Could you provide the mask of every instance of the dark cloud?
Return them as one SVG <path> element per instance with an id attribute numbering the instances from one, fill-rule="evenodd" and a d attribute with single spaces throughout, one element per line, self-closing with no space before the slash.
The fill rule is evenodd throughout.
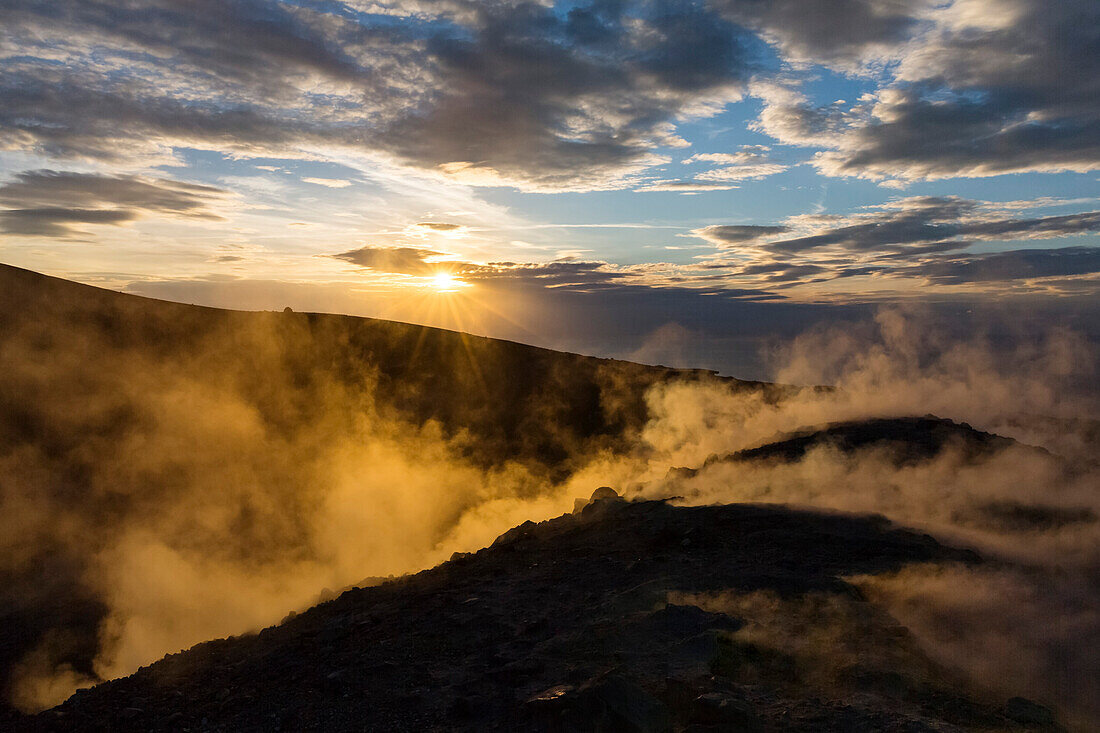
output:
<path id="1" fill-rule="evenodd" d="M 224 195 L 225 191 L 215 187 L 170 180 L 127 175 L 107 175 L 39 170 L 17 174 L 14 179 L 0 186 L 0 203 L 15 206 L 31 204 L 62 204 L 76 206 L 94 206 L 106 204 L 160 212 L 208 218 L 214 215 L 204 209 L 215 199 Z"/>
<path id="2" fill-rule="evenodd" d="M 424 249 L 405 247 L 374 247 L 369 246 L 341 253 L 332 256 L 352 264 L 382 272 L 412 275 L 427 275 L 433 271 L 433 267 L 426 262 L 428 258 L 443 256 L 443 253 Z"/>
<path id="3" fill-rule="evenodd" d="M 769 108 L 761 118 L 761 127 L 780 139 L 797 144 L 819 145 L 829 149 L 815 159 L 820 170 L 830 175 L 912 179 L 994 175 L 1022 171 L 1092 170 L 1100 165 L 1100 5 L 1093 0 L 1064 0 L 1053 4 L 1042 0 L 972 0 L 958 7 L 946 6 L 927 16 L 935 21 L 932 28 L 904 48 L 893 85 L 848 110 L 814 107 L 798 95 L 764 92 Z"/>
<path id="4" fill-rule="evenodd" d="M 1022 237 L 1031 238 L 1042 238 L 1075 235 L 1100 230 L 1100 212 L 1084 212 L 1067 215 L 1036 218 L 980 222 L 963 226 L 960 233 L 964 236 L 970 236 L 985 239 Z"/>
<path id="5" fill-rule="evenodd" d="M 416 226 L 436 231 L 442 232 L 455 231 L 463 228 L 463 225 L 451 223 L 425 222 L 419 222 Z"/>
<path id="6" fill-rule="evenodd" d="M 747 80 L 751 64 L 737 28 L 704 10 L 699 3 L 595 2 L 562 16 L 550 8 L 527 3 L 512 7 L 487 6 L 479 15 L 477 24 L 462 35 L 434 34 L 426 48 L 439 89 L 432 101 L 414 116 L 397 118 L 377 139 L 409 161 L 428 167 L 449 163 L 462 164 L 445 170 L 462 173 L 466 180 L 492 181 L 501 178 L 547 187 L 596 186 L 610 177 L 638 168 L 655 145 L 670 139 L 670 123 L 675 114 L 702 95 L 729 95 Z"/>
<path id="7" fill-rule="evenodd" d="M 68 3 L 23 0 L 0 8 L 9 43 L 21 49 L 18 59 L 4 61 L 0 123 L 10 144 L 52 155 L 118 159 L 158 152 L 157 145 L 192 145 L 257 151 L 319 145 L 390 151 L 410 164 L 444 171 L 481 182 L 504 181 L 531 187 L 564 188 L 600 185 L 651 163 L 651 149 L 672 139 L 672 120 L 687 107 L 711 97 L 729 100 L 746 81 L 753 67 L 741 29 L 706 10 L 701 2 L 594 2 L 563 13 L 536 3 L 382 3 L 391 13 L 417 13 L 398 23 L 376 16 L 350 16 L 335 4 L 301 7 L 259 0 L 183 3 L 161 0 Z M 61 51 L 70 58 L 63 67 L 51 61 Z"/>
<path id="8" fill-rule="evenodd" d="M 674 126 L 686 116 L 715 112 L 753 83 L 767 105 L 758 127 L 785 142 L 824 148 L 814 163 L 826 174 L 910 178 L 992 174 L 1025 170 L 1086 170 L 1100 166 L 1100 6 L 1093 0 L 967 0 L 966 7 L 914 0 L 594 0 L 566 8 L 531 2 L 432 0 L 292 4 L 265 0 L 86 0 L 80 3 L 16 0 L 0 4 L 0 42 L 17 51 L 0 62 L 0 145 L 54 156 L 120 160 L 166 155 L 171 146 L 193 146 L 260 154 L 337 147 L 390 154 L 404 162 L 482 185 L 504 184 L 547 190 L 638 185 L 630 177 L 657 162 L 655 149 L 680 144 Z M 758 37 L 770 42 L 785 61 L 824 64 L 845 70 L 888 68 L 894 81 L 855 106 L 816 107 L 798 94 L 768 83 L 778 78 L 762 65 Z M 756 161 L 701 174 L 712 181 L 762 177 L 783 170 L 783 164 Z"/>
<path id="9" fill-rule="evenodd" d="M 950 284 L 1020 280 L 1039 278 L 1067 277 L 1100 273 L 1100 247 L 1069 247 L 1067 248 L 1018 250 L 965 257 L 938 258 L 925 262 L 913 269 L 913 273 L 925 277 L 934 282 Z"/>
<path id="10" fill-rule="evenodd" d="M 209 208 L 227 193 L 219 188 L 164 179 L 129 175 L 106 175 L 39 170 L 17 174 L 14 179 L 0 186 L 0 207 L 0 228 L 4 233 L 34 236 L 63 237 L 80 233 L 70 225 L 87 224 L 118 225 L 134 221 L 148 215 L 164 215 L 203 219 L 221 219 Z"/>
<path id="11" fill-rule="evenodd" d="M 740 225 L 713 225 L 696 230 L 695 234 L 719 246 L 734 245 L 750 242 L 788 231 L 786 226 Z"/>
<path id="12" fill-rule="evenodd" d="M 711 226 L 696 230 L 692 234 L 726 250 L 734 251 L 742 259 L 711 259 L 704 268 L 728 270 L 735 279 L 752 281 L 764 286 L 787 287 L 858 276 L 915 277 L 942 284 L 1067 276 L 1089 273 L 1095 261 L 1094 249 L 1086 248 L 1019 250 L 989 254 L 943 254 L 965 250 L 978 243 L 1052 239 L 1100 231 L 1100 211 L 1037 217 L 1020 217 L 1022 211 L 1060 203 L 1051 201 L 992 203 L 956 197 L 907 197 L 847 216 L 798 216 L 779 226 Z"/>
<path id="13" fill-rule="evenodd" d="M 55 207 L 44 208 L 0 210 L 0 229 L 4 234 L 15 235 L 53 237 L 66 237 L 81 233 L 69 225 L 78 224 L 118 225 L 134 221 L 137 217 L 136 212 L 120 210 L 70 209 Z"/>
<path id="14" fill-rule="evenodd" d="M 929 244 L 939 249 L 966 247 L 976 240 L 1038 239 L 1073 235 L 1100 230 L 1100 211 L 1071 215 L 1024 219 L 1008 218 L 972 221 L 946 218 L 946 212 L 934 207 L 921 206 L 916 208 L 904 207 L 874 215 L 867 222 L 830 228 L 809 236 L 773 241 L 763 246 L 771 252 L 791 254 L 816 248 L 835 246 L 851 251 L 877 252 L 916 247 L 917 252 L 926 251 Z M 948 212 L 956 212 L 955 201 L 948 201 Z"/>
<path id="15" fill-rule="evenodd" d="M 952 197 L 913 197 L 895 201 L 876 210 L 847 217 L 801 217 L 810 233 L 794 237 L 774 237 L 791 230 L 791 226 L 710 226 L 696 231 L 695 235 L 721 245 L 748 244 L 777 255 L 792 255 L 816 249 L 832 248 L 845 251 L 878 254 L 910 249 L 918 253 L 932 249 L 963 248 L 977 241 L 1050 238 L 1075 235 L 1100 230 L 1100 211 L 1045 217 L 1023 218 L 1008 216 L 994 204 Z"/>
<path id="16" fill-rule="evenodd" d="M 784 55 L 799 61 L 835 64 L 850 64 L 858 61 L 869 52 L 904 42 L 916 31 L 919 13 L 930 4 L 921 0 L 816 0 L 810 4 L 802 0 L 712 0 L 711 6 L 717 8 L 728 18 L 758 30 L 779 47 Z"/>

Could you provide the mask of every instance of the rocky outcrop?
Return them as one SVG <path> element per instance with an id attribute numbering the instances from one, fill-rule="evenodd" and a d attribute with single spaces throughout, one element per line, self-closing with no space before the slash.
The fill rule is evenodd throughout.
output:
<path id="1" fill-rule="evenodd" d="M 893 571 L 909 563 L 978 563 L 979 557 L 874 518 L 745 505 L 694 507 L 620 500 L 605 493 L 576 513 L 515 528 L 479 552 L 457 557 L 433 569 L 368 588 L 355 589 L 258 634 L 209 642 L 163 660 L 128 677 L 79 693 L 61 706 L 16 725 L 19 730 L 289 730 L 800 731 L 1006 729 L 1014 726 L 1053 729 L 1053 719 L 1035 702 L 986 700 L 928 660 L 915 640 L 844 580 L 845 576 Z M 815 597 L 852 610 L 852 636 L 869 646 L 857 665 L 825 672 L 811 661 L 744 635 L 745 619 L 691 599 L 755 593 L 790 600 Z"/>

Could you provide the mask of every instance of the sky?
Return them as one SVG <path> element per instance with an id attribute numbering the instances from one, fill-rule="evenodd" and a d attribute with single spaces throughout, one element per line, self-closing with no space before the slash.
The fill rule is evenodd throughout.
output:
<path id="1" fill-rule="evenodd" d="M 486 0 L 0 0 L 0 262 L 129 292 L 221 307 L 326 311 L 421 322 L 564 349 L 757 376 L 765 373 L 758 353 L 769 337 L 792 334 L 817 322 L 862 318 L 882 306 L 930 308 L 956 327 L 995 310 L 1002 323 L 1035 322 L 1038 328 L 1096 328 L 1100 281 L 1100 4 L 1093 0 L 596 0 L 589 2 Z"/>

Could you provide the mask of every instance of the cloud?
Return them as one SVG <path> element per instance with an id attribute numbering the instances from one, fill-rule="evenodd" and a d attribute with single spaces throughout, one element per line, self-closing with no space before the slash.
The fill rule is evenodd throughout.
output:
<path id="1" fill-rule="evenodd" d="M 684 263 L 615 264 L 595 259 L 562 258 L 547 262 L 473 262 L 450 257 L 443 251 L 413 247 L 369 246 L 334 255 L 343 261 L 376 271 L 424 277 L 444 270 L 464 280 L 496 291 L 525 292 L 542 291 L 600 293 L 635 291 L 652 295 L 681 291 L 692 299 L 707 296 L 748 299 L 779 299 L 787 290 L 858 278 L 876 278 L 879 288 L 907 279 L 938 286 L 959 286 L 1001 290 L 1004 283 L 1046 281 L 1042 287 L 1071 295 L 1082 288 L 1078 278 L 1095 272 L 1095 247 L 1075 247 L 998 251 L 975 251 L 975 247 L 1057 239 L 1100 231 L 1100 212 L 1088 211 L 1042 216 L 1038 210 L 1084 203 L 1045 198 L 1026 201 L 990 202 L 951 196 L 911 196 L 864 208 L 847 215 L 797 215 L 775 224 L 709 225 L 687 234 L 715 247 L 719 252 Z M 445 222 L 420 222 L 406 231 L 448 234 L 465 230 L 463 225 Z M 868 292 L 853 281 L 851 292 Z M 1056 286 L 1054 278 L 1069 279 Z"/>
<path id="2" fill-rule="evenodd" d="M 683 161 L 684 164 L 688 164 L 700 162 L 715 163 L 733 165 L 759 161 L 766 156 L 770 148 L 766 146 L 754 145 L 744 145 L 739 153 L 704 153 L 694 154 Z"/>
<path id="3" fill-rule="evenodd" d="M 932 3 L 927 0 L 824 0 L 808 5 L 801 0 L 713 0 L 712 5 L 727 17 L 757 30 L 786 57 L 798 63 L 822 63 L 845 69 L 858 68 L 861 63 L 903 44 L 917 32 L 921 17 Z"/>
<path id="4" fill-rule="evenodd" d="M 1068 248 L 1018 250 L 967 257 L 960 256 L 928 260 L 915 268 L 913 272 L 936 282 L 950 284 L 1020 280 L 1039 278 L 1068 277 L 1100 273 L 1100 247 L 1066 247 Z"/>
<path id="5" fill-rule="evenodd" d="M 459 223 L 447 222 L 426 221 L 410 225 L 405 228 L 406 234 L 415 238 L 424 239 L 433 235 L 453 239 L 465 238 L 470 230 L 468 225 Z"/>
<path id="6" fill-rule="evenodd" d="M 164 215 L 200 219 L 222 219 L 210 207 L 225 199 L 227 192 L 215 187 L 134 175 L 110 175 L 39 170 L 19 173 L 12 180 L 0 185 L 0 207 L 0 230 L 7 234 L 30 236 L 65 237 L 80 234 L 72 225 L 84 224 L 121 225 L 151 215 Z"/>
<path id="7" fill-rule="evenodd" d="M 634 189 L 635 192 L 676 192 L 687 193 L 731 190 L 738 187 L 724 182 L 708 181 L 657 180 Z"/>
<path id="8" fill-rule="evenodd" d="M 978 177 L 1028 171 L 1087 171 L 1100 167 L 1100 100 L 1095 82 L 1100 75 L 1100 56 L 1094 51 L 1100 39 L 1100 6 L 1090 0 L 1069 0 L 1053 4 L 1035 0 L 961 0 L 922 14 L 920 5 L 913 8 L 914 19 L 920 17 L 928 28 L 894 49 L 896 63 L 892 82 L 849 108 L 815 106 L 797 92 L 761 88 L 766 107 L 759 120 L 760 129 L 787 143 L 819 145 L 827 149 L 815 155 L 814 164 L 825 175 L 886 179 L 932 179 L 961 176 Z"/>
<path id="9" fill-rule="evenodd" d="M 372 15 L 353 16 L 334 5 L 301 7 L 265 1 L 180 3 L 150 0 L 138 14 L 119 3 L 95 0 L 58 10 L 54 3 L 32 0 L 0 10 L 9 46 L 19 47 L 19 55 L 4 61 L 0 123 L 9 146 L 49 155 L 117 161 L 168 154 L 173 146 L 209 147 L 253 153 L 339 147 L 365 153 L 385 153 L 408 165 L 460 176 L 467 182 L 544 189 L 607 187 L 656 162 L 655 147 L 684 144 L 673 133 L 678 117 L 712 113 L 739 95 L 754 67 L 743 31 L 696 3 L 598 2 L 564 11 L 533 3 L 452 3 L 386 4 L 387 14 L 404 15 L 402 23 Z"/>
<path id="10" fill-rule="evenodd" d="M 0 203 L 12 206 L 56 204 L 91 206 L 108 204 L 183 215 L 205 217 L 213 216 L 205 208 L 213 201 L 225 195 L 225 191 L 216 187 L 187 183 L 160 178 L 150 178 L 132 175 L 109 175 L 39 170 L 19 173 L 12 180 L 0 186 Z"/>
<path id="11" fill-rule="evenodd" d="M 309 177 L 301 178 L 303 182 L 330 188 L 345 188 L 353 185 L 353 182 L 345 179 L 333 179 Z"/>
<path id="12" fill-rule="evenodd" d="M 785 226 L 744 225 L 713 225 L 694 230 L 692 234 L 718 246 L 736 245 L 757 240 L 769 236 L 784 233 L 789 229 Z"/>
<path id="13" fill-rule="evenodd" d="M 587 292 L 623 287 L 629 285 L 646 286 L 644 270 L 639 268 L 619 267 L 598 261 L 561 260 L 543 263 L 518 263 L 506 262 L 478 265 L 466 264 L 457 271 L 465 280 L 489 282 L 498 285 L 503 284 L 531 286 L 541 288 L 566 289 Z"/>
<path id="14" fill-rule="evenodd" d="M 1100 230 L 1100 212 L 1086 212 L 1068 215 L 1032 218 L 1006 218 L 991 204 L 952 197 L 913 197 L 899 200 L 883 206 L 872 212 L 846 217 L 826 217 L 818 227 L 810 217 L 811 232 L 805 236 L 774 239 L 761 246 L 771 252 L 791 254 L 818 248 L 833 248 L 857 252 L 871 252 L 963 248 L 975 241 L 999 241 L 1017 239 L 1044 239 L 1075 235 Z"/>
<path id="15" fill-rule="evenodd" d="M 704 181 L 727 181 L 756 180 L 773 175 L 787 170 L 788 166 L 771 163 L 762 163 L 760 164 L 730 166 L 700 173 L 695 180 Z"/>
<path id="16" fill-rule="evenodd" d="M 131 162 L 170 158 L 174 147 L 197 147 L 241 154 L 314 155 L 336 149 L 384 157 L 469 184 L 555 191 L 637 187 L 637 176 L 665 159 L 660 149 L 686 146 L 676 128 L 685 119 L 716 114 L 750 88 L 766 103 L 756 127 L 784 143 L 819 147 L 813 163 L 823 174 L 883 180 L 993 175 L 1016 171 L 1089 170 L 1100 166 L 1097 40 L 1100 12 L 1093 0 L 960 0 L 950 4 L 919 0 L 829 0 L 808 6 L 799 0 L 600 0 L 560 7 L 548 2 L 386 2 L 346 4 L 145 0 L 139 13 L 118 0 L 91 0 L 58 8 L 55 2 L 27 0 L 0 8 L 5 47 L 15 50 L 0 62 L 0 132 L 4 147 L 56 157 Z M 813 63 L 881 82 L 878 89 L 851 104 L 816 105 L 791 84 Z M 704 154 L 693 159 L 728 165 L 703 180 L 752 179 L 782 170 Z M 782 74 L 765 66 L 758 39 L 770 44 L 781 60 Z"/>
<path id="17" fill-rule="evenodd" d="M 755 180 L 786 171 L 790 166 L 772 161 L 768 146 L 744 145 L 738 153 L 706 153 L 693 155 L 683 161 L 684 165 L 701 162 L 723 164 L 724 167 L 697 174 L 695 181 L 717 181 Z"/>
<path id="18" fill-rule="evenodd" d="M 691 234 L 723 250 L 723 255 L 706 261 L 705 268 L 731 271 L 733 278 L 768 286 L 786 282 L 793 286 L 861 276 L 922 279 L 941 285 L 1022 280 L 1087 274 L 1095 271 L 1095 247 L 956 254 L 981 243 L 1004 243 L 1025 240 L 1056 239 L 1100 231 L 1100 212 L 1089 211 L 1051 216 L 1021 216 L 1021 212 L 1060 204 L 1046 200 L 995 203 L 953 197 L 918 196 L 899 199 L 849 215 L 807 215 L 791 217 L 781 225 L 713 225 L 694 230 Z"/>
<path id="19" fill-rule="evenodd" d="M 635 308 L 648 297 L 655 304 L 677 301 L 698 303 L 700 298 L 715 300 L 781 300 L 782 296 L 763 288 L 738 288 L 728 284 L 724 275 L 711 273 L 695 264 L 652 263 L 625 265 L 567 257 L 547 262 L 499 262 L 479 263 L 447 259 L 445 253 L 420 248 L 369 246 L 333 255 L 337 259 L 375 272 L 424 277 L 446 272 L 466 283 L 478 285 L 483 296 L 541 298 L 547 293 L 596 296 L 630 300 Z M 548 311 L 559 311 L 566 306 L 561 301 L 545 305 Z"/>
<path id="20" fill-rule="evenodd" d="M 4 234 L 13 235 L 55 237 L 68 237 L 81 233 L 68 225 L 77 224 L 119 225 L 137 220 L 137 214 L 131 211 L 76 209 L 68 209 L 57 207 L 5 210 L 0 212 L 0 229 Z"/>
<path id="21" fill-rule="evenodd" d="M 462 224 L 435 222 L 419 222 L 416 226 L 438 232 L 451 232 L 459 230 L 463 228 Z"/>
<path id="22" fill-rule="evenodd" d="M 432 267 L 425 261 L 430 258 L 444 256 L 443 253 L 430 250 L 407 247 L 378 247 L 368 246 L 334 255 L 332 256 L 355 265 L 383 272 L 411 275 L 425 275 L 432 272 Z"/>

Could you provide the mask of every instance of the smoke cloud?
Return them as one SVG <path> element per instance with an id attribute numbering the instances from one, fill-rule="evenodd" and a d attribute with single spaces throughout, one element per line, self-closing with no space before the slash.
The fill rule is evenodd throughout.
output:
<path id="1" fill-rule="evenodd" d="M 416 398 L 390 379 L 371 353 L 318 370 L 316 324 L 297 314 L 245 314 L 220 328 L 160 340 L 136 327 L 30 319 L 0 341 L 0 360 L 7 374 L 0 396 L 11 418 L 0 435 L 0 570 L 10 579 L 4 602 L 18 603 L 62 589 L 80 615 L 54 624 L 93 635 L 48 633 L 17 661 L 8 699 L 25 711 L 57 704 L 79 686 L 124 674 L 201 640 L 256 630 L 315 602 L 321 592 L 432 566 L 456 551 L 475 551 L 515 524 L 561 514 L 597 486 L 612 485 L 629 497 L 668 498 L 685 503 L 772 502 L 879 515 L 978 551 L 988 562 L 972 568 L 913 568 L 894 576 L 852 579 L 875 605 L 908 627 L 931 658 L 977 683 L 995 668 L 1007 685 L 1066 711 L 1072 722 L 1100 720 L 1096 665 L 1086 653 L 1100 638 L 1100 589 L 1093 579 L 1100 564 L 1100 472 L 1096 460 L 1096 348 L 1087 340 L 1053 328 L 1041 339 L 982 337 L 958 340 L 919 311 L 885 310 L 867 324 L 811 331 L 769 354 L 776 379 L 791 389 L 739 389 L 718 379 L 666 379 L 646 384 L 644 418 L 634 422 L 627 394 L 641 382 L 610 364 L 595 374 L 593 404 L 618 427 L 615 440 L 589 430 L 581 439 L 562 430 L 564 405 L 554 400 L 520 402 L 508 384 L 476 383 L 485 411 L 420 421 L 408 407 Z M 933 455 L 906 459 L 888 441 L 850 450 L 825 439 L 792 460 L 739 458 L 735 452 L 782 440 L 786 433 L 838 422 L 929 413 L 1020 441 L 977 452 L 963 430 Z M 518 429 L 520 448 L 505 451 L 496 437 L 458 426 L 523 412 L 545 431 Z M 335 320 L 325 342 L 352 349 Z M 41 577 L 54 577 L 56 587 L 32 590 Z M 479 374 L 475 348 L 467 344 L 473 374 Z"/>
<path id="2" fill-rule="evenodd" d="M 973 567 L 909 568 L 893 576 L 851 579 L 871 601 L 909 628 L 930 658 L 977 686 L 1009 696 L 1023 692 L 1061 711 L 1074 729 L 1091 730 L 1100 720 L 1100 686 L 1095 652 L 1100 642 L 1100 488 L 1095 383 L 1096 345 L 1056 328 L 1039 340 L 953 339 L 938 331 L 927 312 L 885 309 L 873 321 L 854 327 L 814 330 L 773 353 L 780 382 L 831 386 L 835 389 L 806 389 L 774 402 L 761 395 L 724 395 L 716 389 L 674 385 L 655 389 L 648 395 L 653 414 L 635 463 L 614 460 L 600 470 L 615 472 L 639 497 L 674 497 L 686 504 L 762 502 L 883 515 L 901 525 L 921 529 L 946 542 L 976 549 L 987 562 Z M 964 426 L 933 455 L 913 457 L 888 440 L 851 450 L 833 439 L 810 443 L 801 457 L 730 455 L 831 423 L 931 413 L 1020 441 L 977 445 L 980 436 Z M 762 638 L 789 652 L 797 641 L 772 627 Z M 750 618 L 798 617 L 797 609 L 786 608 L 749 614 Z M 743 598 L 722 607 L 733 614 L 761 601 Z M 838 649 L 832 636 L 820 648 Z M 814 614 L 828 628 L 828 614 Z"/>
<path id="3" fill-rule="evenodd" d="M 80 656 L 80 644 L 50 636 L 20 662 L 10 697 L 22 710 L 58 704 L 78 686 L 121 675 L 205 639 L 259 629 L 315 602 L 322 589 L 341 589 L 370 577 L 404 573 L 437 564 L 454 551 L 477 549 L 529 515 L 559 515 L 571 502 L 520 461 L 501 460 L 488 465 L 472 452 L 469 434 L 446 436 L 439 422 L 416 423 L 392 406 L 400 396 L 383 387 L 369 362 L 354 376 L 312 369 L 294 345 L 311 342 L 298 315 L 260 314 L 178 349 L 132 348 L 112 342 L 118 334 L 37 321 L 4 339 L 0 356 L 6 375 L 2 398 L 8 415 L 0 460 L 0 546 L 4 576 L 17 580 L 4 600 L 19 604 L 43 575 L 54 580 L 50 592 L 70 600 L 86 596 L 104 605 L 85 609 L 98 638 L 93 664 L 81 670 L 64 660 Z"/>

